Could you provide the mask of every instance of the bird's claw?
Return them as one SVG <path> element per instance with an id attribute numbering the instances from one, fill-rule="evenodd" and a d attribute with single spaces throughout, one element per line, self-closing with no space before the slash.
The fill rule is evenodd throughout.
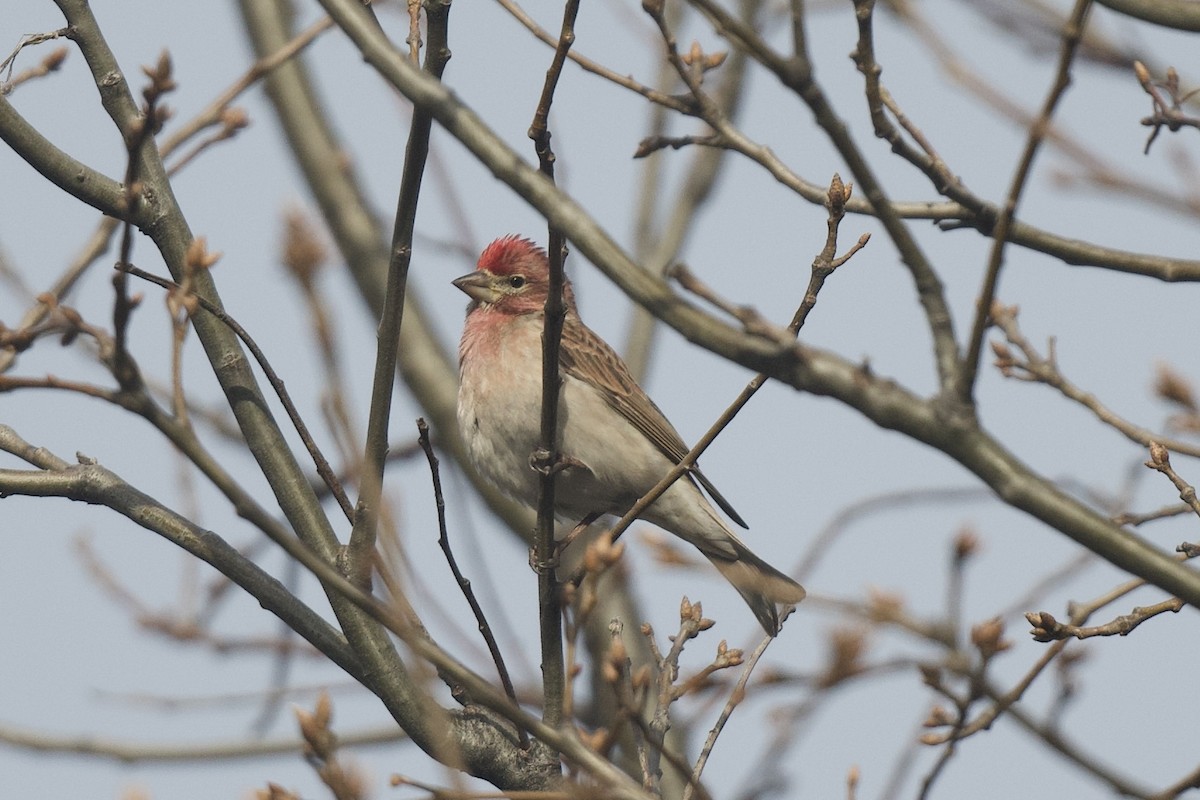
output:
<path id="1" fill-rule="evenodd" d="M 543 475 L 565 471 L 566 469 L 575 467 L 587 469 L 587 464 L 575 458 L 558 453 L 552 458 L 550 453 L 543 448 L 538 448 L 530 455 L 529 464 L 531 469 Z"/>
<path id="2" fill-rule="evenodd" d="M 553 553 L 550 558 L 544 560 L 540 558 L 540 555 L 536 547 L 530 547 L 528 555 L 528 560 L 530 568 L 536 573 L 541 574 L 557 569 L 559 563 L 558 548 L 554 548 Z"/>

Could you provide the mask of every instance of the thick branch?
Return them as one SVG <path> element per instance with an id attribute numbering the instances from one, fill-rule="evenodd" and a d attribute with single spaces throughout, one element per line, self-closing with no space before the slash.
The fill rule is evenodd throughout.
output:
<path id="1" fill-rule="evenodd" d="M 1097 0 L 1098 3 L 1112 10 L 1144 21 L 1178 30 L 1200 32 L 1200 6 L 1189 0 Z"/>
<path id="2" fill-rule="evenodd" d="M 299 537 L 326 562 L 333 563 L 338 552 L 338 541 L 313 489 L 268 408 L 237 338 L 221 321 L 206 313 L 197 313 L 191 320 L 249 447 L 290 525 Z M 363 683 L 381 699 L 389 711 L 421 748 L 445 759 L 449 747 L 470 751 L 472 742 L 452 730 L 444 714 L 430 712 L 436 708 L 408 674 L 383 626 L 341 592 L 325 583 L 326 593 L 348 640 L 363 663 Z M 135 223 L 152 238 L 176 280 L 181 278 L 192 235 L 175 199 L 156 147 L 140 148 L 137 174 L 145 187 Z M 124 137 L 134 128 L 140 112 L 85 0 L 57 0 L 91 69 L 105 108 Z M 219 307 L 220 301 L 208 271 L 198 271 L 194 280 L 196 293 Z M 478 755 L 475 760 L 501 760 L 504 752 L 489 752 Z"/>
<path id="3" fill-rule="evenodd" d="M 45 178 L 83 202 L 110 216 L 124 219 L 126 206 L 124 188 L 120 183 L 78 161 L 55 146 L 21 116 L 4 95 L 0 93 L 0 138 Z"/>
<path id="4" fill-rule="evenodd" d="M 41 449 L 40 470 L 0 469 L 0 496 L 58 497 L 108 507 L 144 528 L 160 535 L 215 568 L 254 597 L 263 607 L 274 614 L 357 680 L 365 680 L 362 665 L 340 633 L 292 594 L 277 580 L 244 556 L 217 534 L 199 527 L 128 484 L 112 472 L 95 463 L 67 464 Z M 24 444 L 10 427 L 0 424 L 0 449 L 12 451 Z"/>

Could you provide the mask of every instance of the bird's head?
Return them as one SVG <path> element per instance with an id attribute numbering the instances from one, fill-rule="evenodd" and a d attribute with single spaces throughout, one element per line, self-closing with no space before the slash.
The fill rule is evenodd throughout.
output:
<path id="1" fill-rule="evenodd" d="M 508 314 L 523 314 L 539 312 L 544 308 L 549 286 L 549 264 L 545 251 L 528 239 L 513 235 L 495 240 L 484 249 L 477 262 L 477 270 L 454 280 L 453 284 L 472 299 L 471 310 L 481 306 Z M 573 306 L 573 297 L 569 282 L 564 278 L 564 299 L 569 308 Z"/>

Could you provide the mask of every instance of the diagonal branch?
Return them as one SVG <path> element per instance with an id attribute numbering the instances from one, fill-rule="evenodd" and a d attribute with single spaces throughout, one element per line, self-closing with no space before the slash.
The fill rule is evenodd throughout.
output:
<path id="1" fill-rule="evenodd" d="M 1061 51 L 1055 79 L 1038 116 L 1030 128 L 1025 146 L 1013 175 L 1003 209 L 993 231 L 993 241 L 983 285 L 978 298 L 962 371 L 959 376 L 958 394 L 962 402 L 971 403 L 985 336 L 1004 258 L 1004 253 L 1018 204 L 1032 170 L 1034 160 L 1044 140 L 1054 112 L 1070 83 L 1070 69 L 1082 37 L 1091 0 L 1077 0 L 1072 13 L 1063 30 Z"/>
<path id="2" fill-rule="evenodd" d="M 785 59 L 771 49 L 758 32 L 741 20 L 734 17 L 712 0 L 688 0 L 704 14 L 719 32 L 769 70 L 807 105 L 814 115 L 818 124 L 845 161 L 857 185 L 899 252 L 900 258 L 909 271 L 933 338 L 936 370 L 940 388 L 947 394 L 954 388 L 960 369 L 960 358 L 952 320 L 941 282 L 909 228 L 892 203 L 875 171 L 850 133 L 848 126 L 839 118 L 831 102 L 815 79 L 808 53 L 802 50 L 790 59 Z"/>
<path id="3" fill-rule="evenodd" d="M 39 468 L 32 470 L 0 469 L 0 496 L 15 495 L 64 498 L 108 507 L 146 529 L 158 534 L 215 568 L 248 592 L 266 609 L 277 616 L 349 674 L 364 684 L 367 679 L 361 662 L 339 632 L 293 595 L 278 581 L 240 553 L 217 534 L 195 525 L 122 480 L 118 475 L 90 460 L 73 466 L 43 448 L 35 448 L 24 441 L 8 425 L 0 425 L 0 449 L 14 454 Z"/>
<path id="4" fill-rule="evenodd" d="M 272 416 L 236 336 L 214 316 L 198 312 L 191 321 L 246 440 L 283 513 L 298 537 L 324 561 L 332 566 L 338 553 L 338 542 L 330 522 L 280 428 Z M 461 744 L 483 747 L 496 732 L 480 737 L 454 738 L 446 717 L 410 675 L 381 621 L 350 598 L 340 583 L 323 579 L 322 585 L 346 637 L 364 665 L 364 682 L 417 744 L 437 758 L 467 763 L 469 769 L 501 781 L 545 787 L 544 781 L 516 762 L 516 756 L 504 761 L 504 751 L 463 749 L 450 760 L 447 747 Z M 156 147 L 143 147 L 137 172 L 145 186 L 134 222 L 151 237 L 177 281 L 181 278 L 192 234 L 175 199 Z M 85 0 L 56 0 L 91 70 L 103 104 L 124 138 L 135 129 L 140 115 L 121 70 Z M 202 270 L 195 278 L 195 293 L 218 305 L 220 301 L 210 275 Z M 514 742 L 510 751 L 519 754 Z"/>

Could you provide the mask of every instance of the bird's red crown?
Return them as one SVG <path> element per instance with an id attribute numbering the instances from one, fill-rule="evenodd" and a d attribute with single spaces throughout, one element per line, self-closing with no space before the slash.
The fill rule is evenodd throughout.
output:
<path id="1" fill-rule="evenodd" d="M 529 270 L 531 262 L 535 264 L 547 264 L 545 251 L 531 240 L 517 235 L 510 235 L 495 240 L 484 249 L 477 262 L 478 268 L 500 276 L 514 274 L 519 268 Z"/>

